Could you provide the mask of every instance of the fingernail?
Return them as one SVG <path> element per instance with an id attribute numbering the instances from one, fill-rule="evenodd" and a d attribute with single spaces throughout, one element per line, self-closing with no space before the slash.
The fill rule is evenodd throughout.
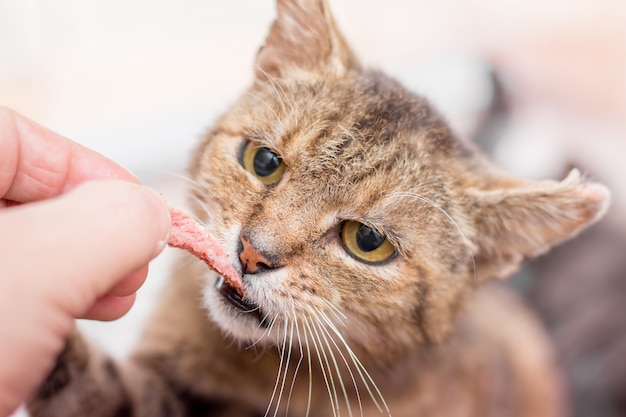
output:
<path id="1" fill-rule="evenodd" d="M 164 198 L 155 190 L 147 188 L 156 198 L 154 201 L 153 206 L 158 213 L 156 226 L 158 229 L 160 236 L 164 236 L 157 243 L 155 250 L 155 256 L 162 252 L 166 245 L 169 239 L 171 224 L 171 218 L 168 206 Z"/>

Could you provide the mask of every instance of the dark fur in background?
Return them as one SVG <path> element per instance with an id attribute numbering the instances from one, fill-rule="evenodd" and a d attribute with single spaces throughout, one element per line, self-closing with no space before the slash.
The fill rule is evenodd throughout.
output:
<path id="1" fill-rule="evenodd" d="M 613 218 L 620 214 L 610 210 L 604 219 L 574 240 L 555 248 L 546 255 L 534 260 L 507 282 L 519 291 L 536 311 L 548 329 L 556 345 L 558 356 L 569 390 L 572 417 L 626 417 L 626 231 L 614 225 Z M 489 153 L 502 133 L 510 117 L 513 98 L 509 96 L 499 74 L 492 72 L 491 77 L 494 92 L 488 114 L 473 135 L 476 142 Z M 591 177 L 601 182 L 585 166 L 584 162 L 576 161 L 574 165 Z"/>
<path id="2" fill-rule="evenodd" d="M 578 240 L 566 244 L 534 262 L 524 271 L 531 281 L 525 294 L 529 302 L 534 306 L 545 323 L 554 339 L 559 357 L 569 385 L 573 417 L 626 417 L 626 235 L 604 221 L 580 236 Z"/>

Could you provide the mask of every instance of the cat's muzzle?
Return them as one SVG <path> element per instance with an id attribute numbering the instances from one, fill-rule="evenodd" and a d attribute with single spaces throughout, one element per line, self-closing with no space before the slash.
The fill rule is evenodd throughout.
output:
<path id="1" fill-rule="evenodd" d="M 248 297 L 245 298 L 233 287 L 225 280 L 223 276 L 219 276 L 215 284 L 215 287 L 223 298 L 239 311 L 245 314 L 255 317 L 263 327 L 267 327 L 267 317 L 262 312 L 259 306 L 251 301 Z"/>

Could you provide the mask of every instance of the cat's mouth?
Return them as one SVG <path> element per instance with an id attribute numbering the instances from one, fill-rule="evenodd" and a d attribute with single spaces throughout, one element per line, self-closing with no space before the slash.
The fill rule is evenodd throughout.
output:
<path id="1" fill-rule="evenodd" d="M 248 298 L 244 298 L 239 292 L 224 279 L 224 277 L 220 276 L 215 283 L 215 287 L 223 298 L 240 312 L 255 318 L 258 320 L 261 326 L 267 327 L 267 321 L 265 316 L 258 305 L 253 302 Z"/>

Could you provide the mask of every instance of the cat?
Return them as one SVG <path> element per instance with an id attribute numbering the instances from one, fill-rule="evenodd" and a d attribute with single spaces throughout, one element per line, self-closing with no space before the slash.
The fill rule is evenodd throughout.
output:
<path id="1" fill-rule="evenodd" d="M 135 352 L 125 362 L 114 361 L 77 334 L 72 335 L 55 368 L 27 406 L 32 416 L 277 416 L 424 416 L 533 417 L 566 415 L 568 403 L 548 337 L 530 310 L 498 281 L 517 271 L 527 258 L 538 256 L 597 221 L 606 211 L 610 194 L 604 186 L 587 181 L 575 170 L 562 181 L 531 182 L 507 174 L 492 165 L 473 144 L 457 137 L 426 99 L 416 95 L 382 72 L 362 67 L 337 28 L 326 0 L 277 0 L 277 16 L 256 59 L 255 79 L 246 93 L 215 124 L 192 154 L 190 202 L 196 215 L 230 255 L 243 278 L 243 295 L 198 261 L 183 254 Z"/>

